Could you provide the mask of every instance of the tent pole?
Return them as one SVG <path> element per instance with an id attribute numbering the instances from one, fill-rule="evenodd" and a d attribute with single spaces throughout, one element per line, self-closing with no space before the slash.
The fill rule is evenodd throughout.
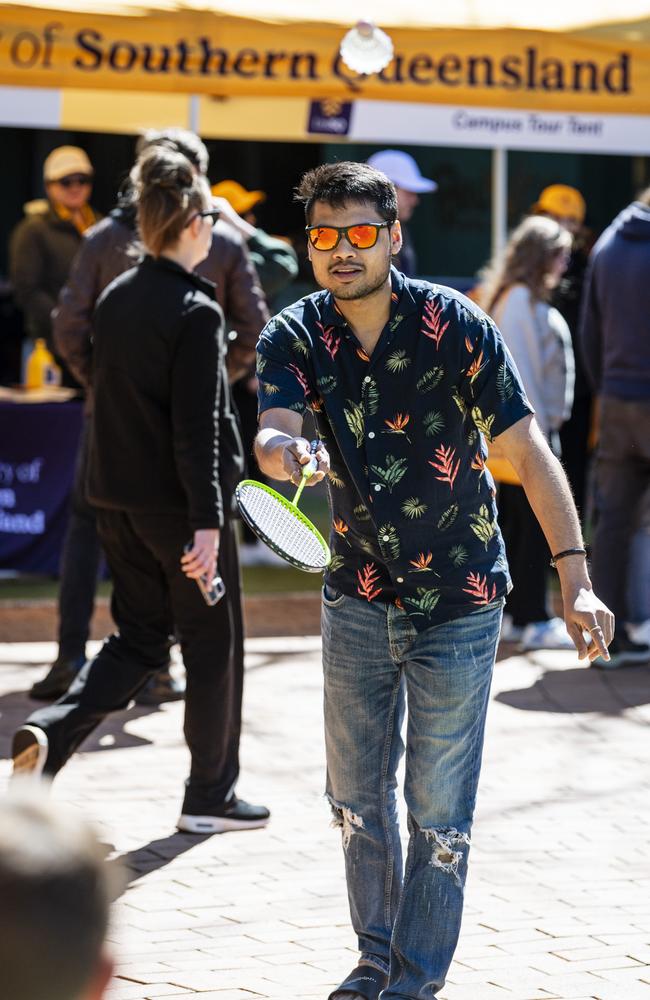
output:
<path id="1" fill-rule="evenodd" d="M 191 95 L 189 99 L 188 124 L 188 128 L 192 131 L 198 134 L 199 132 L 200 120 L 200 99 L 199 95 Z"/>
<path id="2" fill-rule="evenodd" d="M 505 148 L 493 148 L 492 153 L 492 183 L 491 228 L 491 246 L 492 256 L 496 256 L 505 246 L 507 239 L 508 177 L 508 164 L 507 159 L 508 153 Z"/>

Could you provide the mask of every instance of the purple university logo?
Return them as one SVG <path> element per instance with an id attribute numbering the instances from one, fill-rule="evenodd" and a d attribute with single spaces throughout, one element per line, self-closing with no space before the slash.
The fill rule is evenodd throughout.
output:
<path id="1" fill-rule="evenodd" d="M 331 99 L 320 101 L 314 101 L 310 102 L 307 133 L 315 133 L 341 135 L 347 135 L 349 131 L 352 102 L 344 102 Z"/>

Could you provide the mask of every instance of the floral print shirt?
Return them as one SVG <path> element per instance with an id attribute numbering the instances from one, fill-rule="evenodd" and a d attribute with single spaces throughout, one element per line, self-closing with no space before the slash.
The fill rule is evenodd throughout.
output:
<path id="1" fill-rule="evenodd" d="M 494 483 L 486 464 L 486 442 L 532 412 L 514 362 L 496 326 L 476 305 L 455 290 L 406 277 L 393 268 L 390 318 L 369 358 L 327 291 L 306 296 L 271 319 L 259 337 L 257 365 L 260 411 L 285 407 L 303 415 L 309 408 L 331 459 L 328 487 L 331 515 L 331 559 L 325 580 L 332 589 L 368 602 L 391 602 L 404 609 L 418 631 L 463 616 L 505 594 L 511 586 L 503 541 L 497 524 Z"/>

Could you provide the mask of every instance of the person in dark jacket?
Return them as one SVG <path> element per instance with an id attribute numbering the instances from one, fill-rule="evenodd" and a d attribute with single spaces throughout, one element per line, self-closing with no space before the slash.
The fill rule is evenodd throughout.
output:
<path id="1" fill-rule="evenodd" d="M 212 187 L 212 193 L 215 199 L 215 206 L 221 210 L 222 217 L 234 227 L 246 242 L 267 301 L 271 304 L 277 295 L 285 289 L 298 274 L 298 265 L 296 252 L 287 240 L 271 236 L 259 227 L 255 210 L 258 205 L 266 200 L 266 192 L 259 190 L 249 191 L 235 180 L 224 180 Z"/>
<path id="2" fill-rule="evenodd" d="M 12 233 L 9 247 L 10 275 L 16 301 L 24 315 L 26 335 L 30 340 L 45 339 L 50 351 L 54 349 L 52 336 L 51 313 L 60 290 L 66 281 L 83 235 L 100 217 L 88 203 L 92 189 L 93 168 L 85 151 L 79 147 L 63 146 L 53 150 L 44 162 L 44 180 L 47 197 L 25 204 L 25 216 Z M 64 365 L 64 381 L 72 385 L 69 376 Z"/>
<path id="3" fill-rule="evenodd" d="M 91 317 L 98 295 L 113 279 L 135 264 L 141 251 L 136 230 L 136 210 L 133 185 L 128 181 L 114 210 L 85 236 L 52 318 L 55 346 L 78 380 L 90 395 L 91 341 Z M 62 555 L 59 597 L 59 646 L 57 656 L 46 676 L 33 685 L 30 696 L 42 700 L 53 700 L 63 694 L 83 664 L 94 604 L 98 568 L 101 555 L 93 510 L 85 497 L 87 427 L 82 436 L 72 497 L 71 514 Z M 253 363 L 256 340 L 268 316 L 264 297 L 243 241 L 229 225 L 217 219 L 208 256 L 198 266 L 198 272 L 215 283 L 217 299 L 233 329 L 228 336 L 228 369 L 231 382 L 249 371 Z M 206 173 L 209 161 L 206 147 L 195 133 L 174 128 L 146 132 L 138 142 L 139 156 L 152 146 L 161 146 L 182 152 L 202 175 Z M 154 704 L 182 697 L 183 685 L 165 670 L 138 694 L 139 704 Z M 243 663 L 243 629 L 239 591 L 239 568 L 233 564 L 227 593 L 239 622 L 238 655 Z M 233 444 L 235 463 L 242 463 L 242 452 L 234 409 L 228 404 L 226 416 L 228 425 L 221 437 Z M 87 410 L 93 404 L 89 396 Z"/>
<path id="4" fill-rule="evenodd" d="M 594 393 L 600 397 L 600 433 L 596 456 L 596 521 L 592 557 L 594 587 L 617 615 L 617 634 L 611 647 L 611 662 L 599 666 L 613 668 L 633 663 L 650 661 L 650 647 L 631 639 L 624 624 L 629 618 L 626 596 L 631 544 L 650 493 L 650 342 L 647 317 L 650 313 L 650 187 L 619 214 L 593 247 L 586 278 L 579 333 L 583 360 Z"/>
<path id="5" fill-rule="evenodd" d="M 79 380 L 87 387 L 91 353 L 90 320 L 97 297 L 110 281 L 137 261 L 140 250 L 136 229 L 132 190 L 128 181 L 114 210 L 88 233 L 73 264 L 69 279 L 62 289 L 53 318 L 54 343 Z M 269 315 L 264 292 L 243 238 L 228 221 L 216 218 L 208 257 L 197 266 L 197 272 L 215 283 L 217 300 L 225 315 L 228 328 L 228 374 L 231 383 L 248 372 L 254 363 L 257 338 Z M 137 157 L 154 145 L 178 150 L 187 156 L 200 174 L 207 174 L 209 160 L 205 144 L 193 133 L 183 128 L 147 131 L 138 142 Z"/>
<path id="6" fill-rule="evenodd" d="M 113 579 L 112 611 L 119 631 L 110 637 L 61 700 L 34 713 L 15 735 L 13 751 L 15 771 L 57 773 L 81 742 L 112 711 L 122 708 L 166 661 L 174 633 L 179 637 L 187 674 L 185 734 L 191 757 L 191 768 L 178 827 L 186 832 L 203 833 L 264 826 L 269 810 L 240 801 L 233 792 L 238 776 L 241 686 L 232 668 L 233 625 L 227 602 L 207 605 L 197 584 L 211 585 L 222 552 L 234 546 L 232 522 L 225 518 L 220 434 L 224 372 L 224 321 L 211 284 L 192 271 L 210 250 L 213 216 L 208 185 L 183 155 L 154 147 L 142 159 L 138 175 L 140 232 L 149 256 L 115 281 L 101 295 L 94 315 L 93 406 L 88 493 L 97 510 L 98 529 Z"/>

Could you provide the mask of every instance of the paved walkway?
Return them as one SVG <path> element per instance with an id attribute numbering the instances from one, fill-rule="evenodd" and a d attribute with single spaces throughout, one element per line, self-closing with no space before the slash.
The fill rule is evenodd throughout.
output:
<path id="1" fill-rule="evenodd" d="M 110 1000 L 196 997 L 209 1000 L 322 1000 L 355 963 L 355 943 L 348 925 L 339 837 L 329 826 L 329 813 L 320 793 L 323 776 L 318 639 L 256 639 L 249 642 L 241 794 L 271 806 L 274 820 L 267 830 L 197 839 L 174 832 L 188 756 L 181 737 L 181 705 L 124 712 L 104 726 L 57 780 L 54 796 L 72 803 L 96 823 L 110 850 L 128 865 L 130 883 L 116 907 L 111 939 L 119 964 Z M 536 1000 L 584 998 L 603 1000 L 650 1000 L 650 668 L 634 668 L 607 674 L 582 668 L 569 653 L 504 658 L 497 666 L 461 942 L 442 997 L 446 1000 Z M 31 707 L 23 694 L 55 651 L 51 643 L 0 645 L 0 758 L 7 755 L 9 734 Z M 0 785 L 10 767 L 0 760 Z"/>

